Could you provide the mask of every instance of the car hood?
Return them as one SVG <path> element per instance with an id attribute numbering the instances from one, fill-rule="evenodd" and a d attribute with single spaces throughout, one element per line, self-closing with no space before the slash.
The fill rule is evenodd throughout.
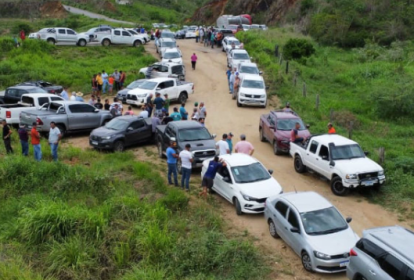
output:
<path id="1" fill-rule="evenodd" d="M 163 57 L 162 62 L 168 63 L 166 62 L 170 62 L 182 64 L 182 58 L 166 59 L 165 60 Z"/>
<path id="2" fill-rule="evenodd" d="M 359 174 L 363 173 L 372 172 L 383 171 L 383 168 L 378 164 L 370 159 L 366 157 L 364 158 L 357 158 L 346 160 L 334 160 L 335 164 L 335 169 L 341 170 L 343 172 L 347 174 L 355 174 L 355 173 Z"/>
<path id="3" fill-rule="evenodd" d="M 125 95 L 129 93 L 129 91 L 133 90 L 132 89 L 126 88 L 124 89 L 123 89 L 119 91 L 118 92 L 119 95 Z"/>
<path id="4" fill-rule="evenodd" d="M 178 144 L 180 148 L 180 150 L 183 150 L 186 144 L 190 144 L 191 146 L 191 151 L 208 150 L 216 150 L 215 143 L 215 141 L 213 140 L 201 140 L 199 141 L 180 141 Z"/>
<path id="5" fill-rule="evenodd" d="M 120 131 L 119 131 L 108 129 L 104 126 L 94 129 L 91 133 L 91 137 L 92 135 L 102 137 L 115 135 L 120 133 Z"/>
<path id="6" fill-rule="evenodd" d="M 265 95 L 266 93 L 265 89 L 261 89 L 247 88 L 240 87 L 240 93 L 246 94 L 261 95 Z"/>
<path id="7" fill-rule="evenodd" d="M 272 177 L 267 180 L 257 182 L 241 184 L 239 182 L 238 185 L 240 189 L 243 193 L 244 194 L 254 198 L 260 199 L 269 197 L 277 195 L 281 193 L 282 192 L 282 188 L 278 182 Z"/>
<path id="8" fill-rule="evenodd" d="M 291 130 L 277 130 L 276 133 L 277 138 L 280 140 L 290 140 L 291 136 Z M 298 136 L 301 137 L 306 138 L 310 136 L 310 132 L 307 130 L 301 130 L 303 131 L 298 131 Z"/>
<path id="9" fill-rule="evenodd" d="M 144 67 L 146 68 L 142 68 L 138 71 L 141 73 L 146 73 L 148 69 L 148 67 Z"/>
<path id="10" fill-rule="evenodd" d="M 359 239 L 359 238 L 353 231 L 350 226 L 347 229 L 342 231 L 330 234 L 315 236 L 307 236 L 310 245 L 312 246 L 313 250 L 332 256 L 333 255 L 337 255 L 347 253 L 349 253 L 350 249 L 353 248 Z"/>
<path id="11" fill-rule="evenodd" d="M 154 93 L 155 90 L 150 90 L 138 88 L 136 88 L 131 90 L 130 89 L 129 94 L 136 94 L 138 95 L 143 94 Z"/>

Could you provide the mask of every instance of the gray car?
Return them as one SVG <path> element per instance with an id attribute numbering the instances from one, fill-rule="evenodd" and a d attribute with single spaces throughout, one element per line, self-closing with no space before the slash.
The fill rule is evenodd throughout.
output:
<path id="1" fill-rule="evenodd" d="M 391 226 L 369 229 L 364 231 L 361 239 L 350 252 L 350 263 L 347 269 L 347 277 L 352 280 L 390 280 L 394 279 L 403 280 L 414 280 L 414 233 L 411 231 L 399 226 Z"/>
<path id="2" fill-rule="evenodd" d="M 348 224 L 353 219 L 349 218 L 345 220 L 336 208 L 325 198 L 314 192 L 299 192 L 297 193 L 291 192 L 268 198 L 265 204 L 265 217 L 269 227 L 269 231 L 272 237 L 277 238 L 282 238 L 302 260 L 303 267 L 310 272 L 333 273 L 344 272 L 349 262 L 349 253 L 351 248 L 355 245 L 359 238 L 354 232 Z"/>
<path id="3" fill-rule="evenodd" d="M 136 88 L 144 82 L 147 80 L 145 79 L 141 79 L 134 81 L 131 83 L 125 88 L 119 91 L 118 90 L 117 96 L 118 100 L 123 101 L 121 102 L 126 103 L 127 96 L 130 90 L 131 90 Z"/>

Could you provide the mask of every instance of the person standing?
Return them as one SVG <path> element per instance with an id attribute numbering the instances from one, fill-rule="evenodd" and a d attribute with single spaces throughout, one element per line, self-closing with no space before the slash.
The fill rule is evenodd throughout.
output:
<path id="1" fill-rule="evenodd" d="M 76 93 L 75 101 L 84 102 L 83 95 L 83 93 L 79 92 Z"/>
<path id="2" fill-rule="evenodd" d="M 123 89 L 123 86 L 126 80 L 126 75 L 125 71 L 120 71 L 120 85 L 119 83 L 120 89 Z"/>
<path id="3" fill-rule="evenodd" d="M 110 113 L 112 116 L 114 118 L 122 115 L 122 114 L 119 109 L 119 105 L 117 104 L 115 104 L 110 111 Z"/>
<path id="4" fill-rule="evenodd" d="M 94 73 L 91 81 L 92 93 L 93 94 L 97 94 L 98 88 L 96 76 L 97 77 L 96 73 L 95 75 Z"/>
<path id="5" fill-rule="evenodd" d="M 211 43 L 211 48 L 213 49 L 214 48 L 215 40 L 215 35 L 213 31 L 212 30 L 210 39 Z"/>
<path id="6" fill-rule="evenodd" d="M 112 94 L 113 90 L 114 82 L 114 78 L 111 74 L 108 78 L 109 89 L 109 93 Z"/>
<path id="7" fill-rule="evenodd" d="M 197 44 L 199 42 L 199 38 L 200 34 L 199 28 L 197 28 L 195 32 L 195 40 Z"/>
<path id="8" fill-rule="evenodd" d="M 54 162 L 58 160 L 58 149 L 59 141 L 61 140 L 62 136 L 61 132 L 58 127 L 57 128 L 55 122 L 51 122 L 50 125 L 49 137 L 48 141 L 51 148 L 51 151 Z"/>
<path id="9" fill-rule="evenodd" d="M 231 70 L 231 73 L 229 78 L 229 82 L 230 94 L 232 94 L 233 96 L 234 88 L 235 74 L 233 70 Z"/>
<path id="10" fill-rule="evenodd" d="M 91 95 L 91 97 L 89 101 L 88 102 L 89 105 L 94 106 L 96 104 L 96 100 L 95 95 Z"/>
<path id="11" fill-rule="evenodd" d="M 233 135 L 231 131 L 228 135 L 227 139 L 226 140 L 227 144 L 228 142 L 229 150 L 231 152 L 229 152 L 231 155 L 233 148 L 233 144 L 232 139 Z"/>
<path id="12" fill-rule="evenodd" d="M 189 183 L 192 169 L 193 157 L 191 151 L 190 153 L 191 146 L 190 144 L 186 144 L 184 150 L 180 152 L 179 157 L 179 158 L 181 162 L 181 171 L 182 175 L 181 182 L 181 188 L 184 189 L 184 184 L 185 186 L 186 191 L 189 191 Z"/>
<path id="13" fill-rule="evenodd" d="M 205 119 L 207 115 L 206 107 L 204 106 L 204 102 L 200 102 L 198 113 L 199 119 L 200 120 L 202 119 L 204 124 Z"/>
<path id="14" fill-rule="evenodd" d="M 26 31 L 22 30 L 20 32 L 20 38 L 22 41 L 23 42 L 26 38 L 25 32 Z"/>
<path id="15" fill-rule="evenodd" d="M 159 118 L 162 117 L 162 111 L 164 104 L 164 100 L 161 96 L 159 92 L 156 93 L 156 97 L 153 102 L 153 103 L 155 106 L 155 111 L 154 116 Z"/>
<path id="16" fill-rule="evenodd" d="M 70 101 L 76 101 L 76 92 L 72 92 L 71 94 Z"/>
<path id="17" fill-rule="evenodd" d="M 173 112 L 170 117 L 174 120 L 172 121 L 180 121 L 182 118 L 181 114 L 178 112 L 178 108 L 176 107 L 174 107 L 173 110 Z"/>
<path id="18" fill-rule="evenodd" d="M 102 70 L 102 72 L 101 76 L 103 80 L 102 93 L 105 94 L 106 94 L 106 91 L 108 87 L 109 89 L 108 74 L 104 71 L 106 70 Z"/>
<path id="19" fill-rule="evenodd" d="M 101 103 L 101 99 L 99 98 L 97 98 L 97 101 L 94 105 L 94 107 L 100 110 L 104 109 L 103 108 L 103 104 Z"/>
<path id="20" fill-rule="evenodd" d="M 207 190 L 209 189 L 211 190 L 214 184 L 214 179 L 218 170 L 223 167 L 226 167 L 226 163 L 221 159 L 221 161 L 218 156 L 215 156 L 214 160 L 210 161 L 207 170 L 204 175 L 202 181 L 202 188 L 203 188 L 202 192 L 200 192 L 199 196 L 203 196 L 206 198 L 208 194 Z"/>
<path id="21" fill-rule="evenodd" d="M 156 133 L 156 129 L 158 125 L 161 125 L 161 118 L 160 120 L 161 115 L 160 117 L 156 116 L 153 116 L 151 119 L 152 128 L 152 132 L 155 134 Z"/>
<path id="22" fill-rule="evenodd" d="M 10 137 L 12 133 L 12 131 L 8 125 L 6 120 L 4 119 L 2 120 L 3 130 L 3 139 L 7 154 L 13 153 L 13 150 L 11 146 L 11 141 Z"/>
<path id="23" fill-rule="evenodd" d="M 170 101 L 169 97 L 168 99 L 168 94 L 164 94 L 164 109 L 165 109 L 167 113 L 169 113 Z"/>
<path id="24" fill-rule="evenodd" d="M 120 89 L 119 85 L 120 81 L 120 74 L 116 68 L 114 72 L 112 75 L 114 78 L 114 87 L 115 91 L 119 91 Z"/>
<path id="25" fill-rule="evenodd" d="M 149 117 L 148 111 L 145 104 L 144 104 L 141 109 L 143 110 L 139 113 L 138 117 L 147 118 Z"/>
<path id="26" fill-rule="evenodd" d="M 328 134 L 336 134 L 336 129 L 333 127 L 332 123 L 328 123 Z"/>
<path id="27" fill-rule="evenodd" d="M 60 95 L 64 100 L 68 101 L 69 99 L 69 97 L 67 91 L 67 87 L 64 87 L 63 90 Z"/>
<path id="28" fill-rule="evenodd" d="M 33 122 L 32 127 L 30 134 L 31 138 L 31 143 L 33 147 L 34 153 L 34 157 L 36 161 L 40 161 L 42 157 L 42 154 L 40 142 L 40 134 L 37 130 L 37 123 L 35 122 Z"/>
<path id="29" fill-rule="evenodd" d="M 188 120 L 188 113 L 185 108 L 185 103 L 182 103 L 180 109 L 181 119 L 184 120 Z"/>
<path id="30" fill-rule="evenodd" d="M 97 91 L 97 96 L 100 97 L 102 91 L 103 83 L 103 79 L 101 73 L 98 73 L 96 77 Z"/>
<path id="31" fill-rule="evenodd" d="M 151 117 L 153 108 L 153 104 L 152 99 L 153 95 L 152 93 L 147 97 L 145 105 L 148 112 L 148 117 Z"/>
<path id="32" fill-rule="evenodd" d="M 168 182 L 171 186 L 173 184 L 171 178 L 171 174 L 173 175 L 174 179 L 174 185 L 177 186 L 178 186 L 177 170 L 177 158 L 179 157 L 174 148 L 174 146 L 175 142 L 171 141 L 169 146 L 166 151 L 167 157 L 168 172 L 167 174 Z"/>
<path id="33" fill-rule="evenodd" d="M 24 125 L 21 125 L 18 130 L 19 137 L 22 149 L 22 155 L 27 156 L 28 156 L 29 148 L 28 140 L 29 136 L 27 131 L 26 130 Z"/>
<path id="34" fill-rule="evenodd" d="M 200 43 L 203 43 L 204 39 L 204 35 L 205 31 L 204 33 L 204 28 L 200 28 L 199 34 L 200 38 Z"/>
<path id="35" fill-rule="evenodd" d="M 226 70 L 226 74 L 228 82 L 230 93 L 232 92 L 230 85 L 230 77 L 232 73 L 231 68 L 232 67 L 228 67 L 227 72 Z"/>
<path id="36" fill-rule="evenodd" d="M 132 106 L 128 106 L 128 110 L 126 111 L 124 115 L 128 115 L 133 116 L 134 115 L 134 111 L 132 110 Z"/>
<path id="37" fill-rule="evenodd" d="M 220 155 L 230 154 L 230 151 L 229 146 L 227 142 L 228 135 L 227 134 L 223 134 L 222 139 L 223 140 L 219 140 L 216 144 L 216 149 L 220 150 L 219 151 L 219 155 L 222 156 Z"/>
<path id="38" fill-rule="evenodd" d="M 238 94 L 239 89 L 241 80 L 240 81 L 239 72 L 236 72 L 235 75 L 234 83 L 233 88 L 233 94 L 232 99 L 236 99 L 236 98 Z"/>
<path id="39" fill-rule="evenodd" d="M 250 142 L 246 141 L 246 137 L 243 133 L 240 137 L 241 141 L 238 142 L 235 146 L 235 152 L 237 153 L 241 153 L 246 154 L 252 156 L 254 152 L 254 148 L 252 144 Z"/>
<path id="40" fill-rule="evenodd" d="M 192 56 L 191 55 L 191 59 L 192 69 L 195 70 L 196 68 L 196 63 L 198 58 L 196 54 L 194 52 Z"/>
<path id="41" fill-rule="evenodd" d="M 107 111 L 111 110 L 110 109 L 110 107 L 109 100 L 107 99 L 105 99 L 104 109 Z"/>

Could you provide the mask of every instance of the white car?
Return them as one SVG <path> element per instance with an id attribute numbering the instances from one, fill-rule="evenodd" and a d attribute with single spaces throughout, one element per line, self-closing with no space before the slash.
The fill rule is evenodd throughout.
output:
<path id="1" fill-rule="evenodd" d="M 183 64 L 182 56 L 181 51 L 177 48 L 171 48 L 173 49 L 168 49 L 163 53 L 161 63 L 166 63 L 170 62 L 179 64 Z"/>
<path id="2" fill-rule="evenodd" d="M 282 238 L 287 245 L 301 258 L 303 266 L 308 272 L 336 273 L 346 271 L 346 268 L 349 263 L 350 251 L 360 239 L 348 224 L 352 219 L 343 217 L 337 209 L 325 198 L 314 192 L 291 192 L 268 198 L 266 201 L 264 216 L 269 226 L 270 235 L 275 238 Z"/>
<path id="3" fill-rule="evenodd" d="M 259 70 L 256 63 L 252 63 L 246 62 L 248 63 L 240 63 L 237 67 L 237 72 L 239 73 L 239 77 L 242 79 L 245 75 L 260 75 L 264 74 Z"/>
<path id="4" fill-rule="evenodd" d="M 246 74 L 241 80 L 239 90 L 237 94 L 237 106 L 242 107 L 243 105 L 252 106 L 260 106 L 265 108 L 267 104 L 267 96 L 265 83 L 263 77 L 259 75 L 253 75 L 249 74 L 249 75 Z"/>
<path id="5" fill-rule="evenodd" d="M 157 44 L 156 45 L 156 50 L 158 54 L 162 57 L 163 53 L 168 49 L 177 48 L 177 45 L 175 39 L 165 38 L 163 39 L 159 39 Z"/>
<path id="6" fill-rule="evenodd" d="M 274 171 L 268 170 L 256 159 L 248 155 L 240 153 L 236 153 L 221 156 L 219 157 L 228 165 L 220 169 L 216 175 L 212 189 L 214 191 L 227 200 L 235 206 L 237 215 L 244 213 L 260 213 L 264 211 L 264 203 L 267 198 L 283 193 L 282 187 L 271 175 Z M 201 174 L 203 177 L 207 170 L 210 159 L 204 161 Z"/>
<path id="7" fill-rule="evenodd" d="M 247 31 L 251 29 L 251 26 L 247 24 L 242 24 L 243 31 Z"/>
<path id="8" fill-rule="evenodd" d="M 126 29 L 128 32 L 135 36 L 142 38 L 142 39 L 144 43 L 145 44 L 150 41 L 148 36 L 149 35 L 145 33 L 141 33 L 133 29 L 127 28 L 129 29 Z"/>
<path id="9" fill-rule="evenodd" d="M 163 62 L 157 62 L 155 63 L 149 67 L 141 68 L 139 71 L 140 74 L 146 77 L 151 78 L 172 77 L 176 77 L 180 79 L 185 79 L 186 72 L 185 67 L 185 65 L 176 63 L 168 62 L 167 63 Z M 148 73 L 149 70 L 151 70 L 151 73 Z"/>
<path id="10" fill-rule="evenodd" d="M 97 39 L 103 46 L 118 45 L 128 45 L 136 47 L 138 47 L 144 44 L 145 40 L 140 36 L 134 35 L 132 34 L 128 31 L 122 28 L 118 28 L 116 29 L 112 29 L 110 33 L 97 33 Z"/>
<path id="11" fill-rule="evenodd" d="M 55 28 L 44 28 L 37 32 L 29 35 L 29 38 L 35 38 L 46 41 L 51 44 L 62 43 L 72 43 L 82 47 L 86 46 L 89 41 L 89 36 L 85 33 L 77 33 L 73 30 L 69 28 L 61 27 L 57 27 Z"/>
<path id="12" fill-rule="evenodd" d="M 235 49 L 239 49 L 241 44 L 239 40 L 237 38 L 233 37 L 225 37 L 222 42 L 222 50 L 223 52 L 227 52 L 231 49 L 233 44 L 234 44 Z"/>
<path id="13" fill-rule="evenodd" d="M 251 59 L 247 51 L 243 49 L 236 49 L 234 50 L 229 50 L 227 57 L 227 62 L 228 66 L 232 68 L 236 68 L 238 64 L 245 62 L 251 62 Z"/>
<path id="14" fill-rule="evenodd" d="M 190 26 L 187 30 L 185 35 L 185 39 L 194 38 L 196 37 L 196 33 L 197 27 Z"/>

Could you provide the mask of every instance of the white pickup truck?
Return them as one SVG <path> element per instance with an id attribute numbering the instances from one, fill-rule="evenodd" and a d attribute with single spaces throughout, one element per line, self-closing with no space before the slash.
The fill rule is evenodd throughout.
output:
<path id="1" fill-rule="evenodd" d="M 232 68 L 232 69 L 237 67 L 240 63 L 248 62 L 251 63 L 251 59 L 247 51 L 243 49 L 234 49 L 228 51 L 227 60 L 227 62 L 228 66 Z"/>
<path id="2" fill-rule="evenodd" d="M 303 173 L 309 170 L 317 173 L 326 178 L 330 181 L 332 191 L 335 195 L 344 196 L 348 193 L 350 189 L 360 187 L 373 187 L 377 189 L 385 182 L 385 177 L 383 168 L 379 165 L 367 157 L 357 142 L 336 134 L 326 134 L 324 135 L 312 136 L 305 145 L 298 144 L 290 142 L 290 153 L 294 160 L 294 167 L 297 173 Z"/>
<path id="3" fill-rule="evenodd" d="M 180 80 L 185 79 L 186 72 L 184 63 L 182 64 L 171 62 L 157 62 L 148 67 L 142 68 L 139 71 L 140 75 L 146 78 L 162 78 L 160 77 L 167 78 L 167 77 L 171 78 L 171 76 L 177 76 Z"/>
<path id="4" fill-rule="evenodd" d="M 141 106 L 145 104 L 148 96 L 152 93 L 154 98 L 156 92 L 162 93 L 160 95 L 168 94 L 169 99 L 172 101 L 177 101 L 182 104 L 186 102 L 189 95 L 194 93 L 194 84 L 189 82 L 180 81 L 174 78 L 156 78 L 147 80 L 136 88 L 130 91 L 127 95 L 126 103 L 132 105 Z"/>
<path id="5" fill-rule="evenodd" d="M 113 29 L 109 32 L 99 33 L 96 34 L 97 38 L 95 40 L 99 41 L 103 46 L 109 46 L 113 44 L 116 45 L 128 45 L 136 47 L 140 46 L 146 43 L 143 37 L 138 35 L 134 35 L 127 30 L 120 28 L 117 29 Z"/>
<path id="6" fill-rule="evenodd" d="M 8 124 L 13 125 L 18 125 L 20 121 L 20 114 L 21 112 L 30 110 L 37 109 L 42 106 L 46 103 L 50 103 L 52 101 L 59 101 L 64 99 L 53 94 L 23 94 L 21 100 L 16 104 L 8 104 L 0 105 L 0 118 L 6 120 Z"/>

